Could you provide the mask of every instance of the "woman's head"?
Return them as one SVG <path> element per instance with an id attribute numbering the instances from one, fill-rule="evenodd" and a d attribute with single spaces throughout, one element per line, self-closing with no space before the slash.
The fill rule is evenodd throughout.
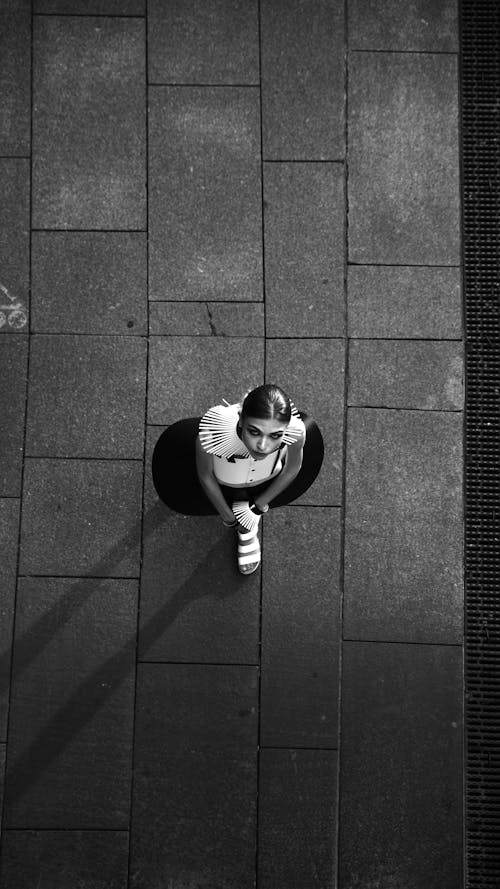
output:
<path id="1" fill-rule="evenodd" d="M 285 392 L 279 387 L 273 384 L 265 384 L 254 389 L 249 392 L 244 399 L 241 410 L 241 417 L 249 416 L 260 419 L 275 419 L 288 424 L 291 418 L 291 403 L 289 398 Z"/>
<path id="2" fill-rule="evenodd" d="M 249 392 L 244 399 L 240 414 L 239 433 L 242 440 L 254 459 L 262 459 L 272 452 L 280 447 L 282 438 L 291 418 L 291 405 L 290 400 L 284 391 L 278 386 L 271 384 L 267 384 L 258 387 Z"/>

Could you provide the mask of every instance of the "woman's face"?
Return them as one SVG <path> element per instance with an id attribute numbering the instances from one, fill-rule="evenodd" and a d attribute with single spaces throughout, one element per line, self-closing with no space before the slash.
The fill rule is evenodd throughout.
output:
<path id="1" fill-rule="evenodd" d="M 240 437 L 253 458 L 257 460 L 263 459 L 268 455 L 279 448 L 288 423 L 277 420 L 268 419 L 266 420 L 245 416 L 240 422 Z"/>

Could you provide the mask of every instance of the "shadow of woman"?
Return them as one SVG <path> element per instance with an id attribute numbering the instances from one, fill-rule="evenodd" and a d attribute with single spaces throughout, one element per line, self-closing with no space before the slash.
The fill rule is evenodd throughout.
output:
<path id="1" fill-rule="evenodd" d="M 64 750 L 124 682 L 133 683 L 135 677 L 137 637 L 135 632 L 120 649 L 78 686 L 69 700 L 52 715 L 44 728 L 16 758 L 16 751 L 9 751 L 5 788 L 6 820 L 13 817 L 18 806 L 22 806 L 22 797 Z M 245 578 L 235 576 L 235 583 L 214 591 L 206 582 L 207 573 L 226 555 L 227 543 L 224 536 L 219 539 L 180 587 L 141 628 L 141 645 L 146 651 L 190 603 L 206 596 L 228 597 L 236 594 Z M 48 612 L 16 643 L 13 674 L 13 683 L 19 682 L 23 671 L 79 609 L 99 588 L 105 577 L 89 586 L 89 578 L 78 581 L 60 603 Z M 92 569 L 92 577 L 105 571 L 109 574 L 112 568 L 122 557 L 127 548 L 136 542 L 137 526 Z M 162 504 L 156 503 L 145 515 L 145 537 L 162 524 L 167 512 Z"/>

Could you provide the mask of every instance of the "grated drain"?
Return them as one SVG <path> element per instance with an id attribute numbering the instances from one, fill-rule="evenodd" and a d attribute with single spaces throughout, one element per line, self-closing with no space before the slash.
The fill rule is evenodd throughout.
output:
<path id="1" fill-rule="evenodd" d="M 500 544 L 500 5 L 498 0 L 462 0 L 460 12 L 461 90 L 461 134 L 466 397 L 465 406 L 465 684 L 466 752 L 465 790 L 466 804 L 466 889 L 498 889 L 500 885 L 500 587 L 499 566 Z"/>

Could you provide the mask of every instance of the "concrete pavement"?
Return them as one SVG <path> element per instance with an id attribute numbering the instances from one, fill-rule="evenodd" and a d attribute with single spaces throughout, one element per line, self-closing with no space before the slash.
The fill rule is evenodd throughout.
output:
<path id="1" fill-rule="evenodd" d="M 331 889 L 457 889 L 462 879 L 462 348 L 458 155 L 458 48 L 455 0 L 406 4 L 360 0 L 239 0 L 33 0 L 7 0 L 1 13 L 0 98 L 0 410 L 1 668 L 0 753 L 5 772 L 0 888 L 153 889 Z M 263 519 L 263 570 L 245 579 L 235 570 L 232 535 L 214 518 L 177 515 L 158 502 L 150 477 L 151 450 L 166 425 L 225 399 L 234 400 L 264 380 L 277 382 L 320 424 L 327 448 L 322 474 L 301 500 Z"/>

